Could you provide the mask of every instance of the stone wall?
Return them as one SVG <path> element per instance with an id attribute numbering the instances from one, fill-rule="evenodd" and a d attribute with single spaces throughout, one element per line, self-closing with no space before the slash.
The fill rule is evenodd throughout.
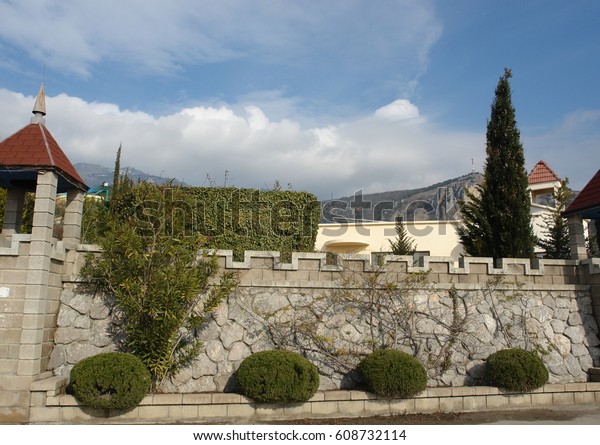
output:
<path id="1" fill-rule="evenodd" d="M 540 352 L 550 372 L 550 383 L 586 382 L 588 369 L 600 362 L 600 345 L 589 284 L 600 277 L 590 262 L 579 267 L 577 261 L 545 260 L 532 267 L 528 261 L 506 259 L 495 269 L 491 259 L 469 258 L 458 264 L 446 258 L 425 258 L 419 267 L 412 267 L 412 258 L 391 256 L 371 263 L 371 258 L 346 257 L 337 265 L 328 264 L 326 254 L 294 254 L 291 264 L 280 262 L 277 254 L 269 252 L 247 252 L 244 262 L 234 262 L 230 252 L 217 252 L 222 268 L 237 273 L 240 286 L 211 318 L 205 329 L 198 334 L 205 342 L 205 350 L 192 365 L 163 386 L 162 391 L 186 393 L 230 390 L 233 386 L 232 376 L 242 360 L 253 352 L 278 347 L 301 351 L 317 364 L 322 375 L 321 389 L 352 388 L 358 383 L 352 370 L 361 354 L 367 352 L 372 341 L 391 341 L 372 334 L 373 324 L 365 308 L 339 298 L 339 291 L 348 291 L 345 295 L 361 295 L 368 286 L 359 284 L 361 279 L 377 273 L 381 282 L 373 288 L 380 291 L 385 284 L 398 283 L 401 290 L 409 273 L 423 274 L 424 280 L 394 295 L 395 301 L 377 311 L 378 325 L 394 326 L 394 346 L 415 353 L 429 369 L 429 387 L 482 384 L 482 361 L 493 351 L 506 347 L 526 347 Z M 110 300 L 102 296 L 79 293 L 75 282 L 69 282 L 62 294 L 50 366 L 54 374 L 66 376 L 73 365 L 85 357 L 115 348 L 110 337 L 112 312 Z M 355 278 L 348 281 L 348 272 Z"/>

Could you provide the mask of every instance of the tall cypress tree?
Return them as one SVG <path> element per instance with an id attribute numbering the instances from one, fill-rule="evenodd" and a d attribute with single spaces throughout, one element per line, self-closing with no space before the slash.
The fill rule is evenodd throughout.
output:
<path id="1" fill-rule="evenodd" d="M 114 171 L 113 175 L 112 194 L 117 194 L 118 192 L 120 180 L 120 164 L 122 145 L 120 144 L 118 148 L 117 155 L 116 155 Z"/>
<path id="2" fill-rule="evenodd" d="M 464 203 L 462 210 L 463 223 L 459 226 L 458 234 L 467 254 L 471 256 L 480 256 L 497 258 L 532 258 L 536 239 L 532 231 L 530 208 L 531 203 L 528 188 L 528 182 L 523 150 L 512 104 L 509 80 L 512 75 L 510 69 L 505 69 L 505 73 L 500 79 L 497 86 L 486 133 L 486 152 L 487 156 L 483 182 L 474 193 L 467 193 L 468 201 Z"/>

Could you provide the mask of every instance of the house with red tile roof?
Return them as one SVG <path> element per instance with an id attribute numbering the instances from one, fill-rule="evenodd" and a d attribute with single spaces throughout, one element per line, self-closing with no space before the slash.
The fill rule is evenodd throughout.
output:
<path id="1" fill-rule="evenodd" d="M 561 179 L 545 161 L 540 160 L 534 167 L 528 176 L 529 191 L 530 191 L 532 204 L 548 205 L 552 205 L 552 194 L 561 185 Z"/>

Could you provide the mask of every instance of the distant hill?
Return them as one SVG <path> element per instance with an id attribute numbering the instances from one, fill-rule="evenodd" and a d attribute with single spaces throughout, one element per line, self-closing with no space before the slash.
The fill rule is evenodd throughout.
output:
<path id="1" fill-rule="evenodd" d="M 472 173 L 457 178 L 451 179 L 426 187 L 415 189 L 390 191 L 339 198 L 322 202 L 322 215 L 321 222 L 351 222 L 359 220 L 366 221 L 394 221 L 396 216 L 400 216 L 409 221 L 416 220 L 450 220 L 457 219 L 459 208 L 458 202 L 464 198 L 465 189 L 470 189 L 482 181 L 482 175 L 478 173 Z"/>
<path id="2" fill-rule="evenodd" d="M 473 173 L 456 178 L 451 179 L 425 187 L 416 189 L 388 191 L 340 198 L 321 202 L 322 210 L 321 222 L 352 222 L 357 220 L 368 221 L 394 221 L 396 216 L 401 216 L 406 220 L 452 220 L 457 218 L 459 208 L 458 201 L 464 198 L 465 189 L 471 188 L 482 181 L 482 175 L 478 173 Z M 86 184 L 92 188 L 99 188 L 104 183 L 112 184 L 114 169 L 91 163 L 77 163 L 73 165 Z M 188 185 L 178 180 L 151 175 L 132 167 L 124 167 L 120 173 L 128 175 L 134 182 L 148 181 L 160 184 L 171 182 L 175 185 Z"/>
<path id="3" fill-rule="evenodd" d="M 108 168 L 100 165 L 89 163 L 77 163 L 73 165 L 77 171 L 87 185 L 92 188 L 96 188 L 100 186 L 104 183 L 112 184 L 114 173 L 114 168 Z M 160 184 L 172 181 L 174 185 L 187 185 L 184 183 L 172 178 L 167 178 L 151 175 L 131 167 L 126 167 L 121 169 L 121 174 L 126 174 L 135 182 L 139 182 L 148 181 Z"/>

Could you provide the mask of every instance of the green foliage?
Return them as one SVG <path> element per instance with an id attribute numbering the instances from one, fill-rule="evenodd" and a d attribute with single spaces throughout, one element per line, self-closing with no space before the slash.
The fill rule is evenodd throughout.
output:
<path id="1" fill-rule="evenodd" d="M 395 230 L 397 235 L 395 239 L 389 241 L 391 249 L 393 254 L 398 255 L 413 255 L 416 250 L 416 245 L 413 240 L 409 237 L 405 227 L 403 223 L 402 218 L 398 218 L 395 223 Z"/>
<path id="2" fill-rule="evenodd" d="M 192 187 L 158 186 L 151 184 L 140 184 L 133 187 L 129 181 L 121 179 L 118 191 L 111 198 L 111 211 L 117 214 L 135 216 L 146 224 L 154 224 L 157 219 L 164 220 L 166 232 L 178 237 L 201 234 L 205 239 L 205 247 L 213 249 L 233 250 L 235 259 L 242 260 L 245 250 L 256 250 L 279 251 L 284 260 L 291 260 L 291 252 L 314 252 L 320 214 L 319 203 L 314 195 L 304 192 L 274 190 L 266 191 L 247 189 L 207 187 L 203 188 Z M 157 191 L 161 193 L 163 197 L 156 197 Z"/>
<path id="3" fill-rule="evenodd" d="M 543 231 L 545 238 L 539 239 L 537 244 L 545 250 L 545 257 L 553 259 L 570 259 L 570 239 L 567 221 L 562 215 L 566 208 L 572 194 L 568 187 L 568 178 L 561 182 L 561 186 L 554 191 L 553 196 L 555 204 L 554 208 L 550 214 L 544 216 L 545 229 Z"/>
<path id="4" fill-rule="evenodd" d="M 165 218 L 165 209 L 168 205 L 163 188 L 149 185 L 140 185 L 125 195 L 120 188 L 117 203 L 124 207 L 113 207 L 106 229 L 98 241 L 102 251 L 98 256 L 89 255 L 80 275 L 91 289 L 113 297 L 121 319 L 124 338 L 119 344 L 123 351 L 132 353 L 141 359 L 148 368 L 155 386 L 190 363 L 201 350 L 202 344 L 196 335 L 208 317 L 237 285 L 233 274 L 221 274 L 217 281 L 218 268 L 217 258 L 204 255 L 200 259 L 198 253 L 204 242 L 200 236 L 173 236 L 169 228 L 176 220 Z M 123 205 L 131 195 L 135 198 L 144 197 L 151 219 L 138 218 L 132 210 Z"/>
<path id="5" fill-rule="evenodd" d="M 406 398 L 415 396 L 425 390 L 427 385 L 427 373 L 423 365 L 415 358 L 409 354 L 396 350 L 379 350 L 370 354 L 363 359 L 358 366 L 358 370 L 363 378 L 365 384 L 368 390 L 378 395 L 386 397 L 395 397 Z"/>
<path id="6" fill-rule="evenodd" d="M 25 197 L 23 208 L 22 223 L 21 221 L 20 233 L 31 233 L 32 229 L 33 219 L 33 210 L 35 201 L 35 197 L 34 193 L 26 192 Z M 4 211 L 6 202 L 7 189 L 3 188 L 0 188 L 0 227 L 2 227 L 4 215 Z"/>
<path id="7" fill-rule="evenodd" d="M 3 188 L 0 188 L 0 223 L 3 223 L 4 213 L 5 206 L 6 202 L 7 189 Z"/>
<path id="8" fill-rule="evenodd" d="M 589 257 L 596 258 L 600 257 L 600 219 L 590 221 L 590 225 L 593 225 L 594 229 L 594 234 L 587 239 L 586 240 L 586 245 Z"/>
<path id="9" fill-rule="evenodd" d="M 301 402 L 310 399 L 318 389 L 319 383 L 319 374 L 316 366 L 305 358 L 295 352 L 280 350 L 270 350 L 255 353 L 243 360 L 236 374 L 236 378 L 243 394 L 258 402 L 266 403 L 287 402 Z"/>
<path id="10" fill-rule="evenodd" d="M 140 359 L 130 354 L 112 352 L 99 354 L 82 360 L 75 365 L 71 371 L 69 389 L 77 400 L 86 405 L 95 408 L 121 410 L 132 408 L 138 405 L 150 388 L 150 373 Z"/>
<path id="11" fill-rule="evenodd" d="M 543 362 L 538 356 L 531 352 L 523 349 L 504 349 L 490 355 L 486 360 L 486 377 L 491 385 L 517 392 L 526 392 L 531 391 L 540 387 L 547 383 L 549 376 L 548 372 Z"/>
<path id="12" fill-rule="evenodd" d="M 192 199 L 193 211 L 197 218 L 193 220 L 187 219 L 185 223 L 186 230 L 194 230 L 208 237 L 209 247 L 217 249 L 232 249 L 237 259 L 242 259 L 244 250 L 256 250 L 279 251 L 284 259 L 291 260 L 291 252 L 314 252 L 320 214 L 320 205 L 315 196 L 306 192 L 273 190 L 265 191 L 250 189 L 224 188 L 185 188 L 182 193 Z"/>
<path id="13" fill-rule="evenodd" d="M 527 172 L 524 165 L 524 154 L 512 104 L 509 80 L 511 76 L 510 70 L 506 69 L 497 86 L 486 133 L 486 152 L 487 156 L 483 182 L 474 193 L 466 192 L 467 200 L 461 208 L 462 222 L 458 229 L 459 237 L 467 255 L 484 257 L 503 258 L 511 257 L 520 258 L 532 258 L 536 239 L 531 226 L 530 199 L 528 188 Z"/>
<path id="14" fill-rule="evenodd" d="M 81 233 L 81 242 L 85 244 L 93 244 L 98 243 L 100 239 L 103 235 L 108 225 L 109 215 L 109 210 L 106 200 L 96 197 L 85 197 L 83 207 Z"/>

